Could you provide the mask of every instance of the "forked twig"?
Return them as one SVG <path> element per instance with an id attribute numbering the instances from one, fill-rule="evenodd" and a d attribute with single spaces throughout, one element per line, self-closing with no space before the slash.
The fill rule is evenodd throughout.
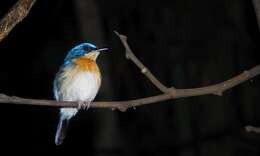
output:
<path id="1" fill-rule="evenodd" d="M 93 102 L 91 105 L 92 108 L 108 108 L 117 109 L 121 111 L 126 111 L 128 108 L 141 106 L 159 102 L 167 100 L 195 96 L 209 95 L 209 94 L 221 96 L 223 92 L 240 84 L 260 74 L 260 65 L 255 66 L 255 67 L 236 76 L 230 79 L 217 84 L 205 87 L 186 89 L 167 88 L 159 82 L 156 78 L 150 71 L 150 70 L 141 63 L 133 53 L 128 44 L 125 36 L 117 33 L 126 49 L 128 58 L 134 62 L 141 70 L 145 70 L 149 72 L 143 72 L 152 83 L 160 89 L 163 93 L 158 95 L 142 98 L 131 100 L 117 101 L 113 101 Z M 44 106 L 67 107 L 78 107 L 78 102 L 69 102 L 49 100 L 32 99 L 16 97 L 8 96 L 4 94 L 0 94 L 0 103 L 18 104 L 37 105 Z"/>

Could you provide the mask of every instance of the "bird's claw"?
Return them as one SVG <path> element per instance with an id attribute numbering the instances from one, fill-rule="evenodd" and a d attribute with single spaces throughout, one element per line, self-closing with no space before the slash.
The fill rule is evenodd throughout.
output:
<path id="1" fill-rule="evenodd" d="M 90 107 L 91 102 L 89 101 L 79 101 L 78 104 L 78 109 L 87 109 L 87 111 Z"/>

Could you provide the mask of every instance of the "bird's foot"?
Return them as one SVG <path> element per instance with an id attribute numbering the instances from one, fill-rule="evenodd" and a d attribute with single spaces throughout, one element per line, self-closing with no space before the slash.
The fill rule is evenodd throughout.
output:
<path id="1" fill-rule="evenodd" d="M 91 101 L 79 101 L 78 104 L 78 109 L 89 109 L 90 107 Z"/>

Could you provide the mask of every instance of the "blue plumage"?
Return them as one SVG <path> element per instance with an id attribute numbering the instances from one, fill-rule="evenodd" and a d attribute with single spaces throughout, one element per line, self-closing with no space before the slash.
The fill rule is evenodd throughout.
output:
<path id="1" fill-rule="evenodd" d="M 88 43 L 81 43 L 70 50 L 64 60 L 64 64 L 68 64 L 71 63 L 72 59 L 85 55 L 85 54 L 91 52 L 89 51 L 97 50 L 97 48 L 94 44 Z"/>

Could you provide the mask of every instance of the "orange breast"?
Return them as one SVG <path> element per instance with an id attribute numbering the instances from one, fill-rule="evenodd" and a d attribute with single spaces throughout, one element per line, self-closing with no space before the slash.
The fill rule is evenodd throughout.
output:
<path id="1" fill-rule="evenodd" d="M 86 57 L 81 57 L 79 58 L 78 58 L 74 60 L 75 64 L 77 64 L 80 69 L 81 70 L 91 72 L 95 72 L 99 73 L 100 72 L 98 67 L 95 61 L 90 59 Z"/>

